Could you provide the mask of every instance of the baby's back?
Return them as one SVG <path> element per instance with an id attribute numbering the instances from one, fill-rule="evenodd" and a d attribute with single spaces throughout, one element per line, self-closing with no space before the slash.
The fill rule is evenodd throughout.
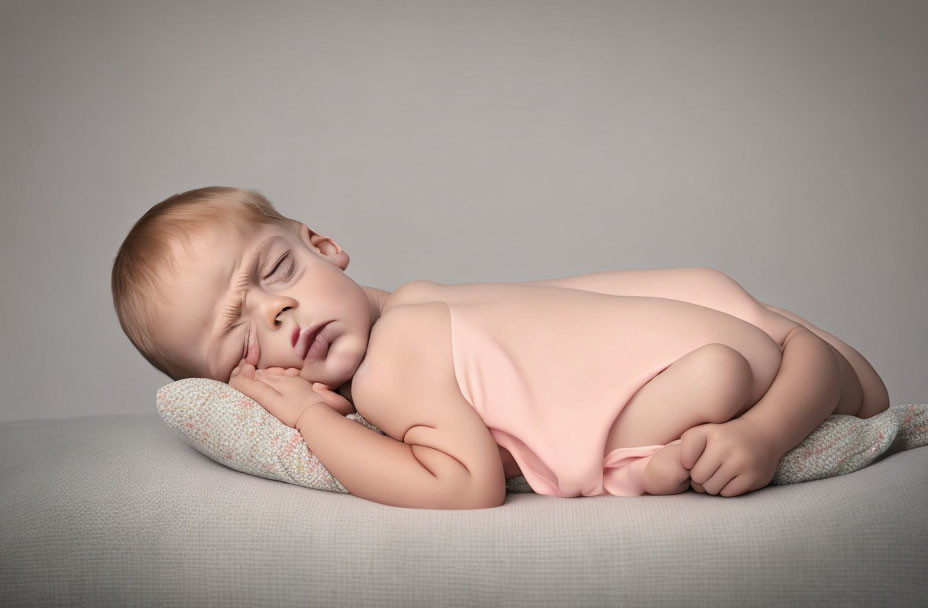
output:
<path id="1" fill-rule="evenodd" d="M 753 371 L 758 372 L 766 360 L 779 360 L 780 349 L 766 333 L 748 322 L 751 310 L 737 310 L 738 302 L 726 312 L 672 299 L 612 295 L 579 290 L 508 283 L 479 283 L 452 285 L 418 281 L 398 287 L 387 303 L 385 313 L 395 306 L 437 301 L 446 303 L 451 310 L 451 323 L 446 331 L 459 334 L 463 329 L 454 327 L 454 320 L 464 317 L 467 325 L 478 324 L 481 331 L 512 355 L 525 370 L 546 378 L 556 378 L 559 384 L 570 390 L 614 376 L 617 369 L 659 361 L 668 364 L 707 343 L 721 343 L 741 352 L 748 360 L 759 364 Z"/>

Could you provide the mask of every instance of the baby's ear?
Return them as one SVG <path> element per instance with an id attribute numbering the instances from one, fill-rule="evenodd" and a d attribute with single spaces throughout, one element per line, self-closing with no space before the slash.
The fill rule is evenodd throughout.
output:
<path id="1" fill-rule="evenodd" d="M 350 262 L 350 258 L 347 252 L 343 250 L 335 240 L 328 236 L 319 234 L 314 231 L 304 224 L 300 224 L 300 239 L 303 244 L 317 255 L 325 259 L 339 268 L 344 271 Z"/>
<path id="2" fill-rule="evenodd" d="M 297 222 L 299 239 L 309 250 L 317 251 L 326 256 L 336 255 L 341 253 L 341 249 L 336 242 L 327 236 L 319 234 L 307 226 L 305 223 Z"/>
<path id="3" fill-rule="evenodd" d="M 312 247 L 312 237 L 318 234 L 310 228 L 304 223 L 294 220 L 294 226 L 301 241 L 309 247 Z"/>

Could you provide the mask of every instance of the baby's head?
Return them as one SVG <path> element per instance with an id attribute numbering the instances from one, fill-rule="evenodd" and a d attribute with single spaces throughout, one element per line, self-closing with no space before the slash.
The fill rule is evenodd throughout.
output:
<path id="1" fill-rule="evenodd" d="M 350 380 L 364 357 L 376 308 L 367 290 L 344 274 L 350 258 L 331 238 L 316 233 L 302 223 L 280 215 L 266 198 L 255 191 L 223 187 L 206 187 L 174 195 L 150 208 L 133 226 L 116 255 L 112 271 L 113 300 L 121 326 L 133 344 L 151 364 L 175 380 L 190 377 L 205 377 L 227 382 L 234 367 L 245 360 L 259 369 L 270 367 L 300 368 L 300 376 L 335 388 Z M 305 358 L 308 328 L 330 321 L 321 334 L 330 345 L 326 355 Z"/>

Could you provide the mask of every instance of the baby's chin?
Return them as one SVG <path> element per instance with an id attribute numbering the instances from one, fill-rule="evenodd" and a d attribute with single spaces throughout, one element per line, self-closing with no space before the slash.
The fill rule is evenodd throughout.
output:
<path id="1" fill-rule="evenodd" d="M 309 381 L 322 383 L 330 387 L 334 391 L 339 388 L 348 387 L 355 375 L 363 366 L 365 350 L 359 354 L 353 353 L 349 356 L 345 356 L 345 353 L 330 350 L 323 360 L 306 364 L 300 371 L 300 376 Z"/>

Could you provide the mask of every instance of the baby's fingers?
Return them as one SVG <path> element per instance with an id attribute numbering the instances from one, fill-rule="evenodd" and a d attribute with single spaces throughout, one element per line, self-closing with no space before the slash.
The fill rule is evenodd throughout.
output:
<path id="1" fill-rule="evenodd" d="M 680 440 L 681 444 L 680 451 L 680 461 L 682 466 L 687 469 L 692 469 L 696 464 L 706 448 L 708 439 L 705 430 L 694 427 L 683 433 Z"/>
<path id="2" fill-rule="evenodd" d="M 265 369 L 260 369 L 255 371 L 255 378 L 275 386 L 283 385 L 286 386 L 292 384 L 294 375 L 292 374 L 287 374 L 283 368 L 269 368 Z"/>
<path id="3" fill-rule="evenodd" d="M 231 375 L 233 378 L 240 375 L 253 379 L 255 378 L 256 368 L 252 365 L 248 363 L 241 363 L 233 369 Z M 230 383 L 231 385 L 231 378 Z"/>
<path id="4" fill-rule="evenodd" d="M 704 489 L 708 494 L 719 495 L 724 488 L 737 476 L 737 469 L 733 466 L 731 461 L 721 463 L 719 467 L 713 472 L 710 478 L 701 480 Z"/>
<path id="5" fill-rule="evenodd" d="M 751 478 L 748 476 L 743 474 L 737 476 L 726 484 L 720 492 L 720 495 L 724 497 L 730 497 L 739 496 L 748 492 L 751 491 Z"/>
<path id="6" fill-rule="evenodd" d="M 269 385 L 257 379 L 247 377 L 242 372 L 231 377 L 229 384 L 235 389 L 256 401 L 266 409 L 268 404 L 274 400 L 281 397 L 281 393 Z"/>
<path id="7" fill-rule="evenodd" d="M 339 394 L 331 390 L 329 386 L 319 382 L 315 382 L 312 387 L 314 392 L 320 395 L 324 404 L 343 415 L 348 415 L 356 411 L 353 405 L 349 401 Z"/>
<path id="8" fill-rule="evenodd" d="M 281 376 L 292 377 L 299 375 L 300 370 L 297 368 L 269 367 L 258 371 L 267 373 L 271 375 Z"/>

